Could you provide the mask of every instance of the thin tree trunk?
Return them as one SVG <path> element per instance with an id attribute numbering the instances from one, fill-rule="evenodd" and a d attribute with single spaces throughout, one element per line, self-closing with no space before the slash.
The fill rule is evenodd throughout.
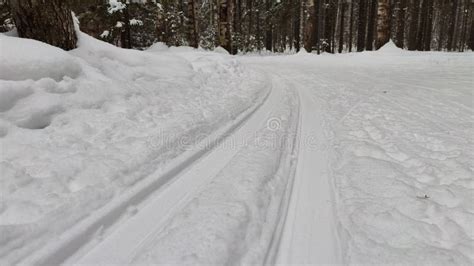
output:
<path id="1" fill-rule="evenodd" d="M 9 0 L 13 18 L 15 22 L 19 36 L 23 38 L 29 38 L 41 41 L 66 50 L 70 50 L 77 47 L 77 38 L 71 13 L 71 11 L 65 2 L 60 0 L 38 0 L 34 1 L 28 0 Z"/>
<path id="2" fill-rule="evenodd" d="M 359 0 L 359 8 L 358 25 L 357 46 L 357 51 L 360 52 L 365 50 L 366 37 L 367 21 L 367 0 Z"/>
<path id="3" fill-rule="evenodd" d="M 423 36 L 423 51 L 429 51 L 431 50 L 432 32 L 433 20 L 433 16 L 434 0 L 424 0 L 427 2 L 426 7 L 426 13 L 427 11 L 426 17 Z"/>
<path id="4" fill-rule="evenodd" d="M 196 16 L 196 5 L 195 0 L 187 0 L 187 12 L 188 22 L 187 20 L 188 27 L 187 32 L 188 30 L 188 37 L 189 45 L 195 48 L 198 48 L 199 44 L 198 30 L 198 26 Z"/>
<path id="5" fill-rule="evenodd" d="M 405 17 L 407 5 L 407 0 L 400 0 L 398 8 L 399 8 L 398 12 L 397 21 L 397 26 L 396 43 L 398 47 L 403 49 L 404 47 L 405 33 Z"/>
<path id="6" fill-rule="evenodd" d="M 271 51 L 272 51 L 273 37 L 271 17 L 270 12 L 271 14 L 272 0 L 265 0 L 266 12 L 266 18 L 265 16 L 266 21 L 266 25 L 265 42 L 265 46 L 266 50 Z"/>
<path id="7" fill-rule="evenodd" d="M 349 52 L 352 52 L 353 38 L 353 25 L 354 5 L 353 0 L 351 0 L 350 6 L 351 4 L 350 11 L 350 15 L 349 32 L 348 49 Z"/>
<path id="8" fill-rule="evenodd" d="M 230 20 L 232 16 L 231 11 L 231 0 L 219 0 L 219 45 L 221 46 L 225 49 L 230 53 L 232 53 L 231 32 L 231 27 L 232 25 Z"/>
<path id="9" fill-rule="evenodd" d="M 377 18 L 376 13 L 377 15 L 377 0 L 370 0 L 370 5 L 368 22 L 367 39 L 366 44 L 367 50 L 373 50 L 374 36 L 374 31 Z"/>
<path id="10" fill-rule="evenodd" d="M 347 2 L 343 1 L 341 3 L 341 11 L 340 20 L 339 41 L 339 45 L 338 52 L 341 53 L 342 53 L 343 49 L 344 39 L 344 21 L 345 13 L 346 3 Z"/>
<path id="11" fill-rule="evenodd" d="M 124 48 L 130 49 L 132 48 L 131 33 L 130 18 L 129 11 L 129 7 L 127 4 L 127 7 L 123 9 L 123 15 L 124 25 L 121 36 L 121 47 Z"/>
<path id="12" fill-rule="evenodd" d="M 412 0 L 412 2 L 410 12 L 410 17 L 411 15 L 410 22 L 409 34 L 408 45 L 408 50 L 416 50 L 418 32 L 419 24 L 419 18 L 420 4 L 419 0 Z"/>
<path id="13" fill-rule="evenodd" d="M 454 43 L 454 37 L 456 22 L 456 18 L 458 6 L 458 0 L 453 0 L 451 12 L 450 22 L 449 27 L 448 34 L 447 49 L 448 51 L 452 51 L 455 46 Z"/>
<path id="14" fill-rule="evenodd" d="M 296 51 L 299 52 L 301 48 L 301 32 L 300 32 L 302 21 L 302 16 L 301 12 L 303 3 L 300 1 L 295 1 L 294 18 L 295 16 L 295 18 L 293 22 L 294 23 L 293 28 L 294 42 L 294 46 Z"/>
<path id="15" fill-rule="evenodd" d="M 377 17 L 378 15 L 377 24 L 377 32 L 376 49 L 380 48 L 390 40 L 390 13 L 389 0 L 378 0 L 378 8 Z"/>

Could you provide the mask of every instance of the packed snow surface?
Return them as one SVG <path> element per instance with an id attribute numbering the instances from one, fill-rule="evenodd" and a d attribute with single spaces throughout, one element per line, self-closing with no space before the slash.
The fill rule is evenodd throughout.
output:
<path id="1" fill-rule="evenodd" d="M 78 49 L 67 52 L 33 40 L 21 39 L 0 34 L 0 264 L 122 264 L 313 264 L 332 263 L 355 264 L 415 264 L 468 265 L 474 263 L 473 206 L 474 116 L 473 53 L 424 53 L 401 51 L 391 42 L 377 52 L 320 56 L 304 53 L 288 56 L 230 56 L 220 48 L 215 52 L 184 48 L 171 48 L 159 43 L 144 51 L 123 50 L 81 34 Z"/>

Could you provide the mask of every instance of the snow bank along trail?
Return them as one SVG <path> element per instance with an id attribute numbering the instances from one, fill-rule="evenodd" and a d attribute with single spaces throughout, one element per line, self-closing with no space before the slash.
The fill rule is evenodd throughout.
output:
<path id="1" fill-rule="evenodd" d="M 2 177 L 0 181 L 0 264 L 31 263 L 59 263 L 90 239 L 91 233 L 100 234 L 122 214 L 134 213 L 132 206 L 127 213 L 127 207 L 145 198 L 153 189 L 169 180 L 173 172 L 184 168 L 184 163 L 196 160 L 199 156 L 182 155 L 200 142 L 208 140 L 207 148 L 213 147 L 222 134 L 233 129 L 261 103 L 269 91 L 265 79 L 248 71 L 228 56 L 216 53 L 190 52 L 184 49 L 162 47 L 158 44 L 144 52 L 120 49 L 81 34 L 79 48 L 68 53 L 37 41 L 0 35 L 0 147 L 0 168 Z"/>

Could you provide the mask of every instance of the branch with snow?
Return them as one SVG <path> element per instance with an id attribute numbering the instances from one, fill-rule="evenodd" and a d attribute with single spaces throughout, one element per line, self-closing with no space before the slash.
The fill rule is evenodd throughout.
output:
<path id="1" fill-rule="evenodd" d="M 122 10 L 126 8 L 127 5 L 126 4 L 116 0 L 108 0 L 109 5 L 108 10 L 107 8 L 109 14 L 113 14 L 114 13 Z"/>

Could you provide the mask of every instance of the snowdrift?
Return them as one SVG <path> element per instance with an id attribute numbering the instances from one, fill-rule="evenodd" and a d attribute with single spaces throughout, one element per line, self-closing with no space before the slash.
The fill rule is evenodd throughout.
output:
<path id="1" fill-rule="evenodd" d="M 0 189 L 2 197 L 0 204 L 0 264 L 20 263 L 46 243 L 53 243 L 67 229 L 104 206 L 149 177 L 151 173 L 158 171 L 187 149 L 253 106 L 266 95 L 262 79 L 244 71 L 242 66 L 226 55 L 206 52 L 194 53 L 194 57 L 176 50 L 157 48 L 145 52 L 120 49 L 80 33 L 79 48 L 69 52 L 32 40 L 10 37 L 0 34 L 0 147 L 0 166 L 2 174 Z"/>

